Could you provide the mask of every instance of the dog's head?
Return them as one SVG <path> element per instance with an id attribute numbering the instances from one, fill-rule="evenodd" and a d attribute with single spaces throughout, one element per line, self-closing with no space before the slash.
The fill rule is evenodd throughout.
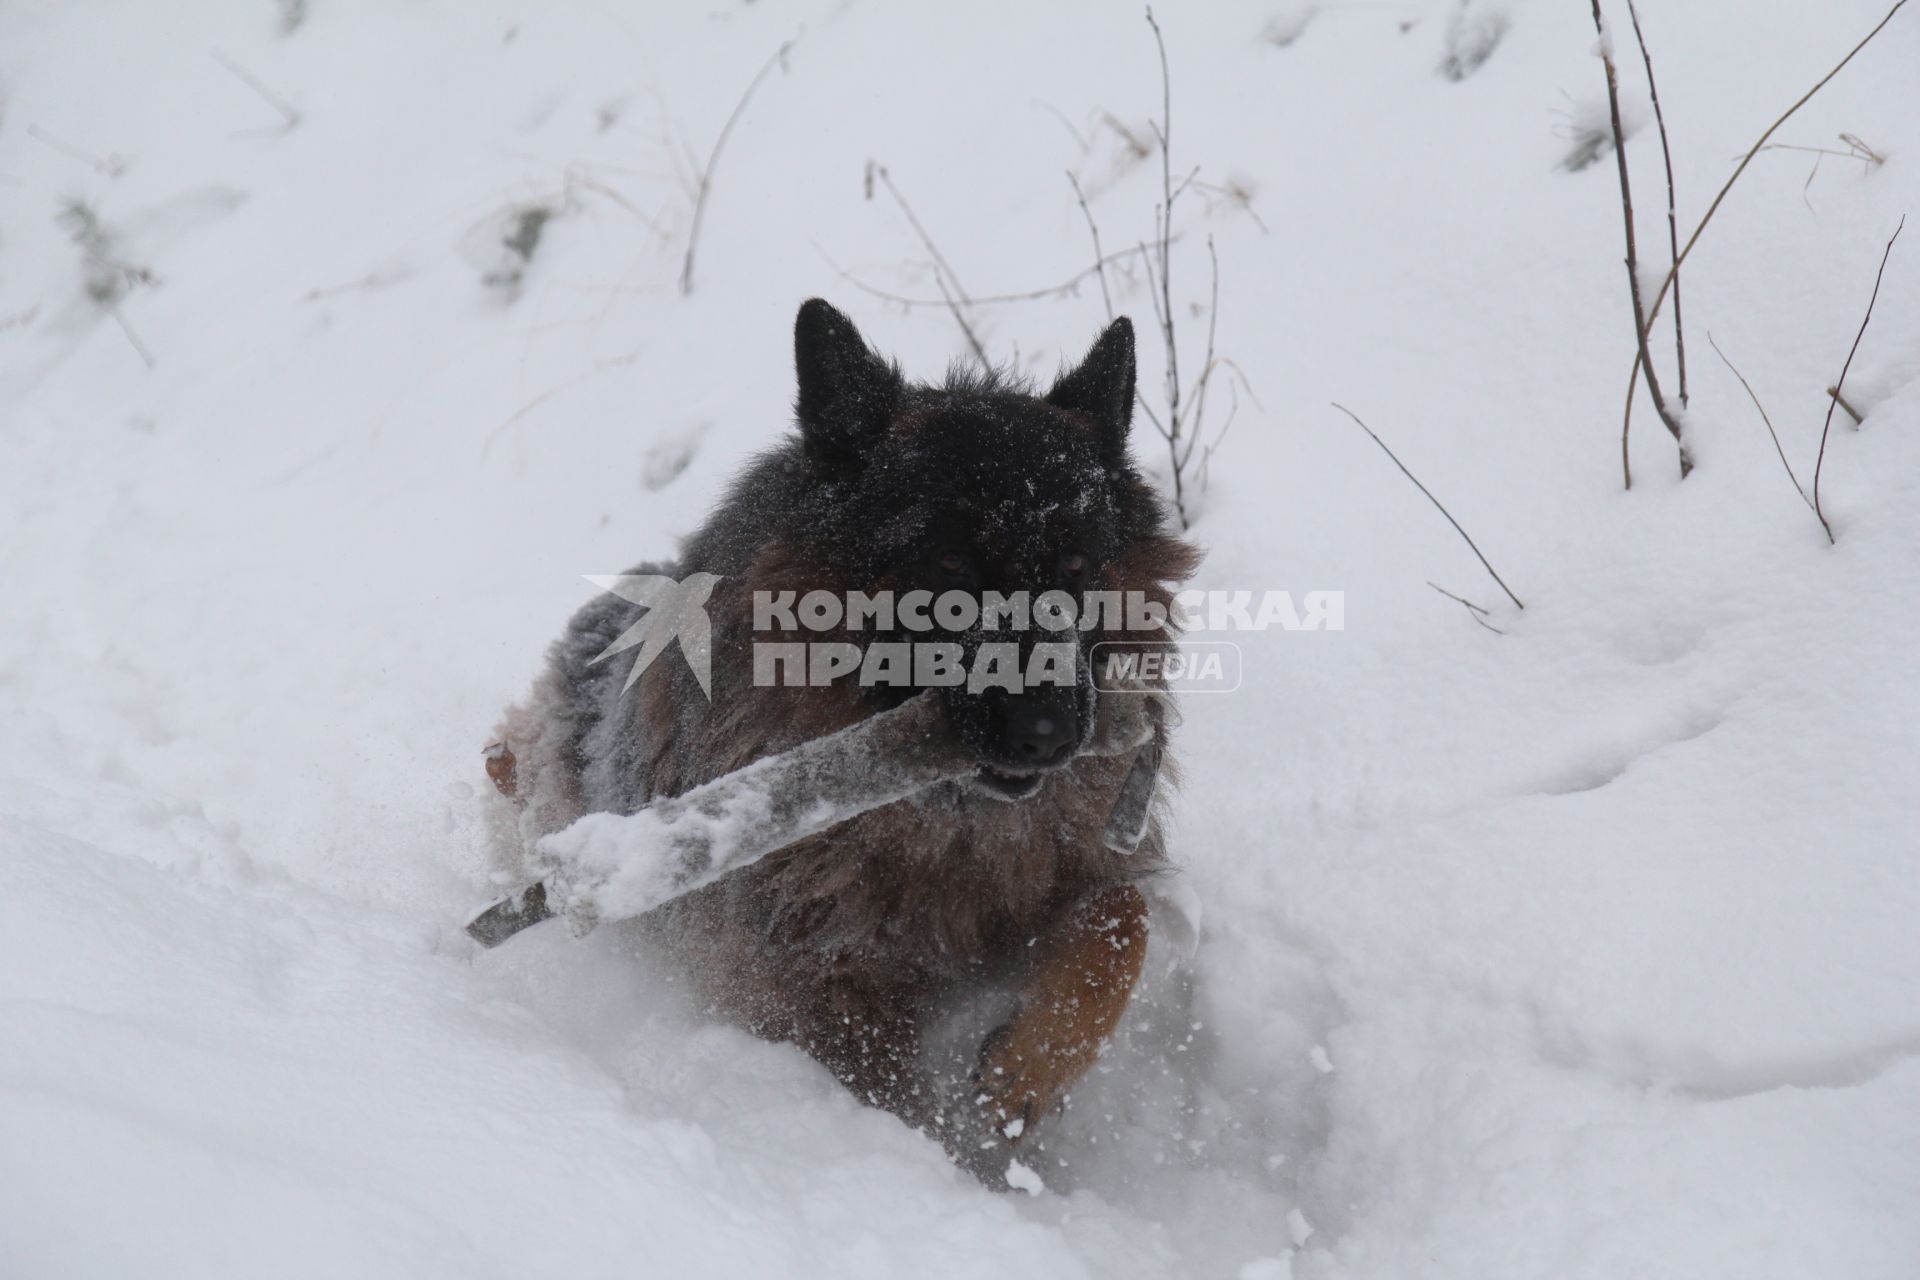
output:
<path id="1" fill-rule="evenodd" d="M 1047 773 L 1070 763 L 1092 734 L 1096 697 L 1089 652 L 1097 641 L 1118 636 L 1123 618 L 1098 609 L 1095 593 L 1156 591 L 1191 568 L 1191 550 L 1167 534 L 1161 506 L 1132 465 L 1127 447 L 1136 382 L 1133 329 L 1127 318 L 1113 321 L 1078 365 L 1062 374 L 1044 394 L 1002 374 L 954 371 L 942 385 L 913 384 L 868 346 L 847 316 L 817 298 L 801 306 L 796 326 L 797 418 L 818 511 L 818 545 L 846 579 L 902 602 L 933 600 L 924 629 L 898 616 L 891 630 L 867 632 L 867 643 L 945 643 L 963 654 L 969 678 L 944 687 L 950 721 L 981 762 L 980 788 L 1009 799 L 1037 792 Z M 875 688 L 881 702 L 910 695 L 912 687 Z M 1016 607 L 994 613 L 994 601 L 1027 601 L 1025 619 Z M 1057 593 L 1074 605 L 1063 627 Z M 975 610 L 958 609 L 950 592 L 974 601 Z"/>

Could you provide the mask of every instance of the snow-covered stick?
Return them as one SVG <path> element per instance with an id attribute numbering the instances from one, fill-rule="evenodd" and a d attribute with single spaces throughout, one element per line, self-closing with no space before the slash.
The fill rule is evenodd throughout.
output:
<path id="1" fill-rule="evenodd" d="M 936 783 L 968 777 L 979 767 L 975 755 L 950 729 L 939 695 L 929 690 L 900 706 L 627 815 L 592 813 L 541 839 L 528 851 L 528 863 L 545 877 L 540 883 L 489 907 L 467 925 L 469 934 L 488 947 L 553 914 L 565 915 L 576 934 L 584 934 L 601 921 L 637 917 L 777 851 L 873 809 L 905 799 Z M 1159 760 L 1152 742 L 1160 695 L 1144 691 L 1108 693 L 1088 753 L 1109 756 L 1137 750 L 1136 762 L 1120 792 L 1106 835 L 1110 846 L 1130 851 L 1143 835 Z"/>

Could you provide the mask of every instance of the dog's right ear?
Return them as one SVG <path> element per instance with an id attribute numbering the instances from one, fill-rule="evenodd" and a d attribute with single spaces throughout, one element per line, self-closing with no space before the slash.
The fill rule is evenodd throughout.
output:
<path id="1" fill-rule="evenodd" d="M 1099 429 L 1102 446 L 1112 465 L 1124 463 L 1136 391 L 1135 338 L 1131 320 L 1123 315 L 1110 323 L 1079 366 L 1061 375 L 1045 398 L 1048 404 L 1090 415 Z"/>
<path id="2" fill-rule="evenodd" d="M 797 382 L 796 415 L 808 453 L 834 466 L 855 466 L 868 444 L 888 427 L 897 406 L 903 384 L 899 370 L 870 349 L 850 319 L 822 299 L 814 298 L 802 304 L 794 326 Z"/>

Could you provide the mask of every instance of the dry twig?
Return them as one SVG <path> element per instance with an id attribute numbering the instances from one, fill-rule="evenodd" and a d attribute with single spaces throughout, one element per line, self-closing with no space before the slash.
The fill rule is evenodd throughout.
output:
<path id="1" fill-rule="evenodd" d="M 867 166 L 866 179 L 870 193 L 872 179 L 877 177 L 890 193 L 928 252 L 934 264 L 936 283 L 942 295 L 943 303 L 955 319 L 981 367 L 991 367 L 983 345 L 969 319 L 968 312 L 974 304 L 951 265 L 932 238 L 892 179 L 886 165 L 870 160 Z"/>
<path id="2" fill-rule="evenodd" d="M 1878 23 L 1829 71 L 1770 125 L 1748 151 L 1714 198 L 1689 237 L 1662 282 L 1646 315 L 1646 323 L 1651 324 L 1658 314 L 1667 292 L 1674 284 L 1679 270 L 1733 186 L 1777 130 L 1842 70 L 1882 31 L 1908 0 L 1897 0 Z M 1623 467 L 1625 462 L 1635 388 L 1644 363 L 1644 350 L 1636 352 L 1629 382 L 1623 416 L 1622 445 Z M 1629 468 L 1626 472 L 1626 486 L 1631 488 L 1631 476 Z"/>
<path id="3" fill-rule="evenodd" d="M 1190 461 L 1199 438 L 1199 426 L 1205 419 L 1205 406 L 1207 389 L 1216 366 L 1215 347 L 1219 298 L 1219 268 L 1213 238 L 1210 234 L 1207 241 L 1210 264 L 1210 292 L 1207 341 L 1201 375 L 1196 381 L 1191 396 L 1189 419 L 1195 429 L 1188 434 L 1186 448 L 1177 458 L 1177 472 L 1184 473 Z"/>
<path id="4" fill-rule="evenodd" d="M 150 349 L 134 330 L 118 306 L 112 306 L 109 312 L 118 325 L 130 344 L 149 370 L 155 366 L 155 359 Z"/>
<path id="5" fill-rule="evenodd" d="M 125 172 L 130 162 L 124 157 L 112 152 L 102 157 L 69 142 L 34 124 L 30 124 L 26 131 L 29 136 L 49 147 L 92 168 L 110 178 L 117 178 Z"/>
<path id="6" fill-rule="evenodd" d="M 1468 611 L 1471 618 L 1482 627 L 1497 634 L 1504 635 L 1506 632 L 1487 621 L 1488 611 L 1483 607 L 1428 580 L 1427 585 L 1442 595 L 1464 606 Z"/>
<path id="7" fill-rule="evenodd" d="M 1081 285 L 1089 278 L 1098 275 L 1104 280 L 1104 269 L 1109 266 L 1118 266 L 1143 252 L 1138 248 L 1129 248 L 1108 254 L 1093 265 L 1054 285 L 1018 293 L 969 296 L 968 304 L 973 307 L 1030 302 L 1076 296 Z M 949 305 L 945 298 L 914 297 L 883 289 L 860 279 L 822 252 L 839 277 L 872 296 L 908 309 L 927 308 L 945 308 Z"/>
<path id="8" fill-rule="evenodd" d="M 1853 420 L 1856 428 L 1864 423 L 1864 416 L 1843 397 L 1838 386 L 1829 386 L 1826 390 L 1826 394 L 1846 411 Z"/>
<path id="9" fill-rule="evenodd" d="M 1171 150 L 1171 73 L 1163 33 L 1149 5 L 1144 14 L 1154 36 L 1162 80 L 1162 112 L 1159 121 L 1149 122 L 1161 155 L 1162 197 L 1155 214 L 1155 238 L 1151 248 L 1139 246 L 1148 274 L 1148 294 L 1163 341 L 1165 360 L 1165 421 L 1141 396 L 1138 403 L 1167 445 L 1175 512 L 1184 530 L 1191 525 L 1186 488 L 1187 473 L 1204 427 L 1206 386 L 1219 363 L 1213 355 L 1218 306 L 1218 262 L 1211 237 L 1207 240 L 1212 273 L 1206 359 L 1193 386 L 1183 398 L 1179 364 L 1175 313 L 1171 287 L 1171 248 L 1175 238 L 1172 228 L 1174 209 L 1181 195 L 1197 182 L 1198 167 L 1174 183 Z"/>
<path id="10" fill-rule="evenodd" d="M 679 291 L 684 296 L 692 292 L 695 256 L 705 209 L 711 189 L 714 171 L 721 153 L 754 93 L 776 65 L 785 70 L 787 55 L 801 37 L 797 35 L 781 45 L 750 81 L 716 138 L 705 165 L 700 169 L 688 242 L 679 283 Z"/>
<path id="11" fill-rule="evenodd" d="M 1709 330 L 1708 335 L 1710 345 L 1738 380 L 1746 391 L 1768 430 L 1781 461 L 1797 491 L 1809 508 L 1813 510 L 1813 503 L 1792 468 L 1769 415 L 1749 382 L 1719 346 Z"/>
<path id="12" fill-rule="evenodd" d="M 1822 432 L 1813 483 L 1813 507 L 1832 545 L 1835 541 L 1832 528 L 1820 505 L 1820 483 L 1826 447 L 1835 405 L 1839 403 L 1847 374 L 1869 323 L 1892 248 L 1904 226 L 1904 215 L 1887 243 L 1865 314 L 1832 393 Z"/>
<path id="13" fill-rule="evenodd" d="M 282 116 L 284 122 L 279 130 L 239 130 L 237 134 L 268 132 L 287 133 L 300 124 L 302 117 L 300 112 L 282 96 L 223 52 L 216 49 L 212 53 L 213 58 L 226 70 L 270 105 Z"/>
<path id="14" fill-rule="evenodd" d="M 1353 412 L 1337 402 L 1331 405 L 1354 421 L 1394 463 L 1397 467 L 1443 515 L 1471 549 L 1490 575 L 1516 607 L 1525 610 L 1523 603 L 1500 576 L 1464 529 L 1439 500 L 1405 465 L 1384 441 Z"/>
<path id="15" fill-rule="evenodd" d="M 1599 50 L 1605 71 L 1625 230 L 1626 252 L 1625 260 L 1636 327 L 1638 368 L 1644 369 L 1649 392 L 1657 412 L 1678 445 L 1680 472 L 1683 479 L 1691 472 L 1692 463 L 1680 423 L 1665 400 L 1649 353 L 1648 334 L 1651 318 L 1642 301 L 1639 279 L 1636 234 L 1624 130 L 1621 119 L 1617 70 L 1612 56 L 1610 37 L 1598 0 L 1591 0 L 1592 15 L 1600 43 Z M 1627 467 L 1626 442 L 1623 431 L 1623 467 Z"/>
<path id="16" fill-rule="evenodd" d="M 1066 174 L 1076 196 L 1076 200 L 1088 227 L 1095 257 L 1094 270 L 1098 277 L 1109 323 L 1116 318 L 1111 294 L 1105 274 L 1105 258 L 1102 250 L 1099 231 L 1077 177 L 1070 169 Z"/>
<path id="17" fill-rule="evenodd" d="M 1627 6 L 1648 81 L 1651 100 L 1662 150 L 1667 194 L 1667 216 L 1671 262 L 1677 263 L 1679 252 L 1675 203 L 1675 180 L 1670 146 L 1651 59 L 1633 0 L 1627 0 Z M 1679 275 L 1676 268 L 1674 272 L 1674 332 L 1676 348 L 1678 395 L 1683 410 L 1689 403 L 1689 399 Z"/>

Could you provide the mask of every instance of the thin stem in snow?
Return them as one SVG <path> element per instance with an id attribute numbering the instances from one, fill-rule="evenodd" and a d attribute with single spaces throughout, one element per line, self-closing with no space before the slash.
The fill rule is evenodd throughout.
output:
<path id="1" fill-rule="evenodd" d="M 1711 347 L 1743 386 L 1767 428 L 1783 465 L 1792 482 L 1809 509 L 1813 510 L 1813 503 L 1793 470 L 1769 416 L 1758 396 L 1746 378 L 1719 346 L 1709 330 L 1708 336 Z"/>
<path id="2" fill-rule="evenodd" d="M 1675 259 L 1646 314 L 1646 323 L 1651 324 L 1658 314 L 1667 292 L 1675 284 L 1679 270 L 1733 186 L 1777 130 L 1842 70 L 1882 31 L 1909 0 L 1897 0 L 1877 24 L 1840 61 L 1772 123 L 1748 151 L 1714 198 Z M 1637 380 L 1644 365 L 1643 352 L 1636 351 L 1629 381 L 1623 415 L 1622 450 L 1624 462 Z M 1627 477 L 1627 487 L 1631 487 L 1630 471 Z"/>
<path id="3" fill-rule="evenodd" d="M 1820 503 L 1820 483 L 1826 448 L 1835 406 L 1839 403 L 1847 374 L 1869 323 L 1892 248 L 1903 228 L 1905 219 L 1903 215 L 1895 231 L 1887 243 L 1863 320 L 1833 390 L 1822 431 L 1813 482 L 1813 507 L 1832 545 L 1836 540 L 1830 523 L 1825 516 Z"/>
<path id="4" fill-rule="evenodd" d="M 720 155 L 753 95 L 775 66 L 785 69 L 787 55 L 801 37 L 797 36 L 782 44 L 758 71 L 749 83 L 717 136 L 704 166 L 700 169 L 688 242 L 679 283 L 679 291 L 684 297 L 692 292 L 695 258 L 706 207 L 712 186 L 713 177 Z"/>
<path id="5" fill-rule="evenodd" d="M 1636 233 L 1624 131 L 1621 119 L 1617 70 L 1612 56 L 1610 35 L 1601 11 L 1599 0 L 1591 0 L 1592 16 L 1599 39 L 1599 53 L 1605 72 L 1625 231 L 1626 252 L 1625 261 L 1635 322 L 1639 367 L 1645 371 L 1649 391 L 1657 412 L 1675 440 L 1679 453 L 1680 474 L 1683 479 L 1691 472 L 1692 464 L 1680 423 L 1667 404 L 1650 358 L 1648 336 L 1651 317 L 1643 305 L 1639 278 Z M 1626 463 L 1625 432 L 1623 427 L 1623 467 Z M 1626 473 L 1628 488 L 1631 484 L 1630 470 Z"/>
<path id="6" fill-rule="evenodd" d="M 1679 255 L 1675 201 L 1675 180 L 1670 146 L 1650 53 L 1644 37 L 1633 0 L 1627 0 L 1627 6 L 1646 74 L 1663 156 L 1667 195 L 1667 218 L 1669 231 L 1670 261 L 1677 263 Z M 1674 333 L 1676 349 L 1678 396 L 1683 409 L 1689 404 L 1689 397 L 1680 286 L 1677 268 L 1673 268 L 1674 280 Z"/>
<path id="7" fill-rule="evenodd" d="M 931 256 L 935 267 L 935 278 L 946 307 L 953 316 L 982 368 L 991 367 L 984 348 L 967 316 L 973 302 L 950 264 L 892 179 L 889 170 L 885 165 L 869 161 L 869 174 L 878 177 L 891 195 Z"/>
<path id="8" fill-rule="evenodd" d="M 1384 441 L 1353 412 L 1337 402 L 1331 405 L 1354 421 L 1393 462 L 1396 466 L 1444 516 L 1473 552 L 1490 575 L 1516 607 L 1524 610 L 1524 604 L 1508 586 L 1464 529 L 1434 494 L 1413 474 Z"/>

